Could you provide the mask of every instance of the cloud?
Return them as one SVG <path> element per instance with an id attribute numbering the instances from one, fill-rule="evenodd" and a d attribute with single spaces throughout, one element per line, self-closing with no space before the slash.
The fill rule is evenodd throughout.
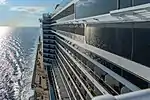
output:
<path id="1" fill-rule="evenodd" d="M 44 12 L 45 10 L 46 12 L 46 8 L 44 7 L 40 7 L 26 6 L 14 6 L 16 7 L 11 7 L 10 10 L 11 11 L 26 12 L 26 13 L 35 14 L 39 14 Z"/>
<path id="2" fill-rule="evenodd" d="M 0 0 L 0 5 L 4 5 L 8 2 L 6 0 Z"/>

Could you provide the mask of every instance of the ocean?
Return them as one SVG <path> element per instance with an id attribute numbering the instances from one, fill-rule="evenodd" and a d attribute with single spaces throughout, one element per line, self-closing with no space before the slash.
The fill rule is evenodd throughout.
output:
<path id="1" fill-rule="evenodd" d="M 19 27 L 15 28 L 9 27 L 0 27 L 0 100 L 28 100 L 30 96 L 34 95 L 33 94 L 33 92 L 31 89 L 31 83 L 34 65 L 37 47 L 39 35 L 40 35 L 40 29 L 36 27 Z"/>

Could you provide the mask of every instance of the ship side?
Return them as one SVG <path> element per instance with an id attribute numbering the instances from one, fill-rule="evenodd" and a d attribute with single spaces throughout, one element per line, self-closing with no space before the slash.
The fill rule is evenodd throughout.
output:
<path id="1" fill-rule="evenodd" d="M 48 74 L 49 96 L 51 100 L 108 100 L 129 100 L 133 98 L 136 100 L 149 100 L 150 94 L 149 96 L 150 90 L 149 91 L 150 83 L 150 52 L 149 54 L 150 48 L 150 0 L 64 0 L 58 5 L 56 7 L 54 12 L 50 14 L 49 13 L 45 13 L 40 21 L 43 35 L 43 61 L 44 67 Z"/>

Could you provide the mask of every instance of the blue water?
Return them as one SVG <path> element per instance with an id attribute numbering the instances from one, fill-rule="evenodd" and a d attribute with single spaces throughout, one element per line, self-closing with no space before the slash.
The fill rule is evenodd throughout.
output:
<path id="1" fill-rule="evenodd" d="M 38 40 L 38 38 L 40 34 L 39 28 L 29 27 L 19 28 L 1 27 L 0 28 L 0 100 L 28 100 L 29 96 L 33 95 L 33 91 L 31 89 L 31 81 L 33 72 L 33 68 L 34 64 L 36 51 Z"/>

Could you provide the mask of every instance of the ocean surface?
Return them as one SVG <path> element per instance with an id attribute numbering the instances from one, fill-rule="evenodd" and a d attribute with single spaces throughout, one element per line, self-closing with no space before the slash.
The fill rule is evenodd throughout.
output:
<path id="1" fill-rule="evenodd" d="M 40 33 L 40 29 L 35 27 L 22 27 L 18 28 L 6 27 L 0 27 L 0 100 L 28 100 L 30 96 L 34 95 L 33 94 L 33 92 L 31 89 L 31 83 L 34 65 L 38 40 Z"/>

